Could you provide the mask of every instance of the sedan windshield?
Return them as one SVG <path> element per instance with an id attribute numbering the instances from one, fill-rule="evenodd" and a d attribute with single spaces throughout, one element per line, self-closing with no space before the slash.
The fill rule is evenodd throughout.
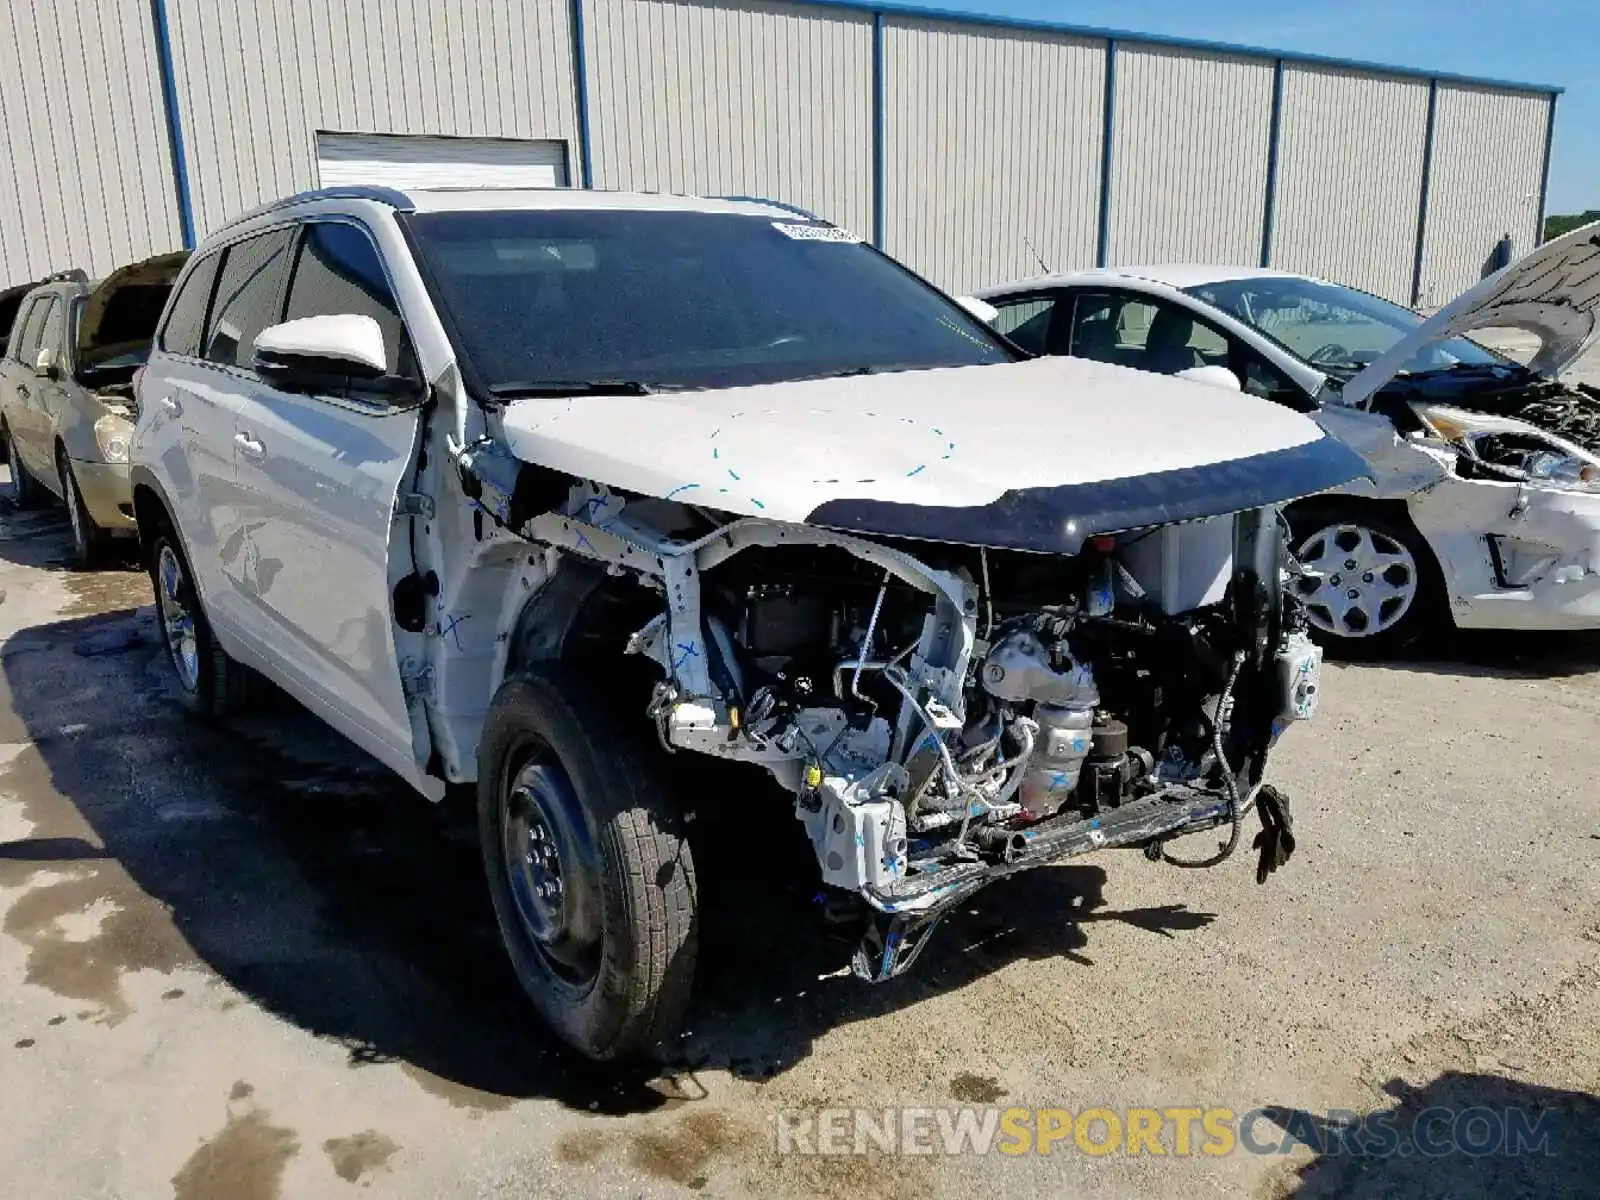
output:
<path id="1" fill-rule="evenodd" d="M 478 387 L 500 397 L 749 385 L 783 380 L 1002 362 L 1016 357 L 986 326 L 902 267 L 831 226 L 795 219 L 683 211 L 506 210 L 412 214 L 405 219 L 435 298 Z"/>
<path id="2" fill-rule="evenodd" d="M 1346 380 L 1416 329 L 1425 319 L 1411 310 L 1365 292 L 1302 277 L 1266 276 L 1192 286 L 1184 291 L 1254 327 L 1300 359 L 1335 379 Z M 1455 337 L 1427 345 L 1403 365 L 1399 373 L 1415 375 L 1462 368 L 1510 367 L 1514 364 L 1467 338 Z"/>

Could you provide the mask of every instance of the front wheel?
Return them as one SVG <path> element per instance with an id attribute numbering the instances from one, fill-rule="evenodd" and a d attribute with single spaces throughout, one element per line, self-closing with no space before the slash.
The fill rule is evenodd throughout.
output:
<path id="1" fill-rule="evenodd" d="M 584 678 L 553 663 L 510 678 L 500 689 L 486 719 L 479 750 L 479 829 L 487 878 L 502 937 L 519 982 L 547 1024 L 564 1040 L 592 1059 L 617 1060 L 643 1055 L 675 1030 L 688 1004 L 697 946 L 696 876 L 682 820 L 634 731 L 622 725 Z"/>
<path id="2" fill-rule="evenodd" d="M 1381 514 L 1356 510 L 1312 513 L 1293 521 L 1297 559 L 1318 575 L 1300 580 L 1299 590 L 1312 630 L 1325 645 L 1350 651 L 1391 652 L 1414 643 L 1425 631 L 1430 613 L 1437 612 L 1443 594 L 1433 575 L 1431 555 L 1421 537 L 1409 525 Z"/>
<path id="3" fill-rule="evenodd" d="M 64 502 L 68 512 L 73 543 L 74 562 L 81 569 L 89 569 L 97 565 L 106 557 L 111 537 L 93 521 L 84 503 L 69 461 L 63 456 L 59 464 L 59 471 Z"/>

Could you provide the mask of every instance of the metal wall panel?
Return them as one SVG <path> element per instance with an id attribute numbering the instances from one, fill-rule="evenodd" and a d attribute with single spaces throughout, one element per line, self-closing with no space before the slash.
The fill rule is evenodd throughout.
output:
<path id="1" fill-rule="evenodd" d="M 1438 90 L 1433 151 L 1420 283 L 1419 305 L 1429 308 L 1444 304 L 1481 278 L 1488 260 L 1503 235 L 1511 234 L 1513 259 L 1531 251 L 1537 244 L 1543 159 L 1550 100 L 1547 96 L 1508 93 L 1477 87 L 1441 84 Z"/>
<path id="2" fill-rule="evenodd" d="M 1093 265 L 1096 250 L 1105 81 L 1105 41 L 914 19 L 884 19 L 885 131 L 885 249 L 940 285 L 956 292 L 1039 272 L 1039 256 L 1052 271 Z"/>
<path id="3" fill-rule="evenodd" d="M 1109 264 L 1192 262 L 1254 265 L 1260 259 L 1274 74 L 1272 61 L 1197 53 L 1193 50 L 1118 45 L 1116 58 Z"/>
<path id="4" fill-rule="evenodd" d="M 570 9 L 567 0 L 385 0 L 381 3 L 342 0 L 168 0 L 174 63 L 198 235 L 256 205 L 315 185 L 315 131 L 564 139 L 577 152 Z"/>
<path id="5" fill-rule="evenodd" d="M 1313 274 L 1370 291 L 1401 303 L 1410 303 L 1423 169 L 1429 87 L 1425 80 L 1386 77 L 1292 63 L 1285 68 L 1278 189 L 1271 266 Z"/>
<path id="6" fill-rule="evenodd" d="M 0 7 L 0 147 L 6 166 L 0 173 L 0 286 L 24 282 L 75 265 L 94 275 L 182 245 L 149 0 L 11 0 Z"/>
<path id="7" fill-rule="evenodd" d="M 692 0 L 587 0 L 584 8 L 595 187 L 709 194 L 755 194 L 793 204 L 869 236 L 872 211 L 872 17 L 756 0 L 715 3 Z"/>

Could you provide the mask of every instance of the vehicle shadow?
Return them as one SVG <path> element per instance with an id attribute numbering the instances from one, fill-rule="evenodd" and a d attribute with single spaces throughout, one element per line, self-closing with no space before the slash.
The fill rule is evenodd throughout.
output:
<path id="1" fill-rule="evenodd" d="M 9 769 L 34 825 L 31 837 L 0 846 L 0 872 L 50 869 L 102 855 L 114 863 L 85 863 L 81 870 L 120 871 L 167 912 L 193 958 L 262 1009 L 347 1049 L 351 1066 L 398 1062 L 424 1087 L 462 1105 L 497 1108 L 520 1098 L 551 1097 L 585 1111 L 645 1111 L 695 1096 L 694 1071 L 721 1067 L 747 1078 L 767 1078 L 802 1063 L 820 1034 L 964 985 L 1020 958 L 1066 957 L 1089 966 L 1093 922 L 1121 920 L 1166 938 L 1205 927 L 1214 915 L 1175 907 L 1114 911 L 1104 897 L 1105 872 L 1093 864 L 1028 872 L 982 895 L 948 921 L 908 977 L 871 987 L 843 974 L 852 946 L 821 937 L 815 864 L 785 801 L 757 770 L 705 777 L 715 795 L 692 825 L 703 912 L 695 999 L 684 1035 L 665 1051 L 665 1069 L 602 1069 L 565 1051 L 543 1032 L 505 963 L 483 879 L 474 823 L 459 805 L 430 806 L 288 699 L 220 728 L 188 720 L 172 699 L 153 612 L 149 607 L 55 621 L 21 631 L 0 645 L 1 703 L 0 740 L 33 744 Z"/>
<path id="2" fill-rule="evenodd" d="M 1285 1169 L 1271 1193 L 1275 1198 L 1365 1200 L 1402 1196 L 1412 1200 L 1453 1200 L 1468 1196 L 1593 1198 L 1600 1180 L 1600 1098 L 1587 1093 L 1543 1087 L 1499 1076 L 1451 1071 L 1420 1087 L 1395 1078 L 1382 1086 L 1396 1104 L 1340 1121 L 1281 1105 L 1264 1109 L 1268 1122 L 1255 1122 L 1250 1134 L 1255 1146 L 1285 1152 L 1301 1144 L 1311 1147 L 1313 1158 L 1303 1165 Z"/>
<path id="3" fill-rule="evenodd" d="M 1354 654 L 1328 654 L 1330 660 L 1424 674 L 1527 680 L 1563 678 L 1600 672 L 1600 631 L 1532 632 L 1473 630 L 1453 630 L 1427 638 L 1402 655 L 1388 658 L 1366 657 Z"/>

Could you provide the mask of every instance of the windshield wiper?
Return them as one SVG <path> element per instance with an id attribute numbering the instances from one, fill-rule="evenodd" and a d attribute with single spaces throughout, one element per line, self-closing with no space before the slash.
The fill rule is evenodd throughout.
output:
<path id="1" fill-rule="evenodd" d="M 650 395 L 667 389 L 662 385 L 635 380 L 613 379 L 590 380 L 511 381 L 488 386 L 488 392 L 498 399 L 521 398 L 555 398 L 573 396 L 637 396 Z"/>

